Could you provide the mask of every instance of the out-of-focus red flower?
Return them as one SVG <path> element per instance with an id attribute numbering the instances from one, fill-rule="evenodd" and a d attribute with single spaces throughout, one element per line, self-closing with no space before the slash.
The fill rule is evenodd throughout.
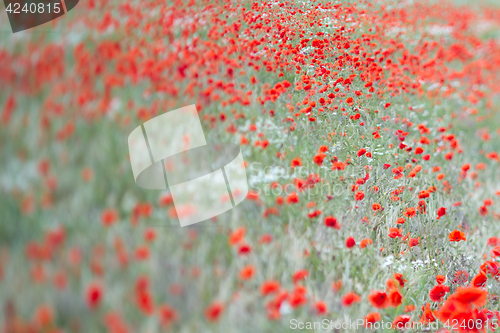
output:
<path id="1" fill-rule="evenodd" d="M 465 304 L 472 304 L 476 306 L 476 307 L 480 307 L 484 305 L 486 301 L 488 293 L 486 290 L 482 289 L 472 286 L 462 287 L 457 288 L 457 289 L 453 295 L 453 298 L 458 301 Z"/>
<path id="2" fill-rule="evenodd" d="M 287 196 L 286 201 L 287 204 L 294 204 L 299 202 L 299 198 L 297 194 L 294 191 Z"/>
<path id="3" fill-rule="evenodd" d="M 251 253 L 252 249 L 250 245 L 246 244 L 241 244 L 238 250 L 238 254 L 241 255 L 246 255 L 250 253 Z"/>
<path id="4" fill-rule="evenodd" d="M 356 244 L 355 239 L 351 236 L 347 238 L 345 243 L 347 248 L 351 248 L 355 246 Z"/>
<path id="5" fill-rule="evenodd" d="M 205 312 L 205 316 L 207 320 L 213 322 L 218 320 L 224 310 L 224 306 L 222 303 L 218 302 L 213 302 L 206 308 Z"/>
<path id="6" fill-rule="evenodd" d="M 292 160 L 291 163 L 291 167 L 294 168 L 300 166 L 302 166 L 302 162 L 301 158 L 297 156 L 297 157 Z"/>
<path id="7" fill-rule="evenodd" d="M 238 243 L 243 239 L 246 232 L 246 231 L 245 227 L 241 227 L 236 229 L 229 235 L 228 243 L 232 246 Z"/>
<path id="8" fill-rule="evenodd" d="M 446 215 L 446 208 L 442 207 L 440 207 L 437 211 L 437 215 L 438 215 L 437 219 L 439 219 L 443 216 Z"/>
<path id="9" fill-rule="evenodd" d="M 314 303 L 314 307 L 316 314 L 321 315 L 322 315 L 326 314 L 328 310 L 327 307 L 326 303 L 322 301 L 318 301 Z"/>
<path id="10" fill-rule="evenodd" d="M 34 321 L 36 325 L 39 329 L 40 331 L 44 331 L 47 327 L 53 323 L 54 319 L 54 312 L 52 308 L 48 305 L 44 304 L 40 306 L 35 310 Z"/>
<path id="11" fill-rule="evenodd" d="M 289 296 L 288 300 L 292 308 L 297 308 L 307 303 L 307 298 L 305 294 L 302 289 L 298 289 L 296 288 Z"/>
<path id="12" fill-rule="evenodd" d="M 150 290 L 142 290 L 137 292 L 136 293 L 136 304 L 143 314 L 147 315 L 151 315 L 153 314 L 155 310 L 155 306 L 154 301 L 152 295 L 149 291 Z"/>
<path id="13" fill-rule="evenodd" d="M 410 242 L 408 243 L 410 247 L 413 247 L 419 245 L 419 239 L 417 238 L 412 238 L 408 241 Z"/>
<path id="14" fill-rule="evenodd" d="M 102 300 L 103 296 L 103 291 L 101 285 L 97 283 L 92 283 L 87 287 L 86 294 L 86 301 L 88 306 L 92 309 L 97 308 L 100 304 Z"/>
<path id="15" fill-rule="evenodd" d="M 492 246 L 496 246 L 500 245 L 500 239 L 497 237 L 492 237 L 487 240 L 487 245 Z"/>
<path id="16" fill-rule="evenodd" d="M 401 304 L 403 299 L 402 295 L 398 289 L 393 289 L 389 291 L 388 296 L 389 302 L 392 307 L 397 307 Z"/>
<path id="17" fill-rule="evenodd" d="M 341 302 L 343 306 L 348 307 L 355 303 L 359 302 L 361 299 L 361 297 L 355 293 L 353 292 L 349 292 L 342 297 L 342 301 Z"/>
<path id="18" fill-rule="evenodd" d="M 247 280 L 251 279 L 254 275 L 255 271 L 255 268 L 251 265 L 247 265 L 240 270 L 239 277 L 242 280 Z"/>
<path id="19" fill-rule="evenodd" d="M 373 244 L 373 241 L 372 240 L 368 238 L 369 239 L 363 239 L 360 243 L 360 247 L 361 249 L 365 248 L 369 245 Z"/>
<path id="20" fill-rule="evenodd" d="M 177 310 L 175 308 L 168 304 L 164 304 L 159 307 L 159 315 L 162 326 L 166 327 L 170 327 L 170 325 L 177 321 L 178 321 L 179 317 Z"/>
<path id="21" fill-rule="evenodd" d="M 341 225 L 340 224 L 335 217 L 331 216 L 326 216 L 324 220 L 324 225 L 331 228 L 336 228 L 334 229 L 340 230 Z"/>
<path id="22" fill-rule="evenodd" d="M 410 322 L 411 316 L 409 315 L 398 315 L 394 320 L 392 324 L 392 327 L 399 330 L 404 330 L 406 325 Z"/>
<path id="23" fill-rule="evenodd" d="M 373 324 L 379 321 L 380 321 L 381 317 L 379 313 L 377 312 L 371 312 L 373 313 L 368 313 L 364 318 L 364 327 L 369 328 L 373 328 Z"/>
<path id="24" fill-rule="evenodd" d="M 292 277 L 294 283 L 298 283 L 297 282 L 302 280 L 306 278 L 309 274 L 310 273 L 306 270 L 299 270 L 294 273 Z"/>
<path id="25" fill-rule="evenodd" d="M 404 280 L 403 274 L 399 273 L 395 273 L 393 276 L 395 280 L 399 283 L 400 287 L 404 287 L 405 286 L 405 282 L 407 282 L 405 278 Z"/>
<path id="26" fill-rule="evenodd" d="M 278 292 L 280 288 L 280 286 L 279 282 L 272 280 L 267 280 L 269 281 L 265 281 L 261 284 L 260 291 L 263 296 Z"/>
<path id="27" fill-rule="evenodd" d="M 103 211 L 101 215 L 101 221 L 104 226 L 110 226 L 115 223 L 118 219 L 118 212 L 114 209 L 110 208 Z"/>
<path id="28" fill-rule="evenodd" d="M 443 275 L 437 275 L 436 277 L 436 281 L 438 284 L 442 284 L 446 281 L 446 277 Z"/>
<path id="29" fill-rule="evenodd" d="M 368 299 L 372 306 L 373 306 L 379 309 L 387 308 L 390 304 L 387 294 L 383 291 L 375 290 L 369 294 Z"/>

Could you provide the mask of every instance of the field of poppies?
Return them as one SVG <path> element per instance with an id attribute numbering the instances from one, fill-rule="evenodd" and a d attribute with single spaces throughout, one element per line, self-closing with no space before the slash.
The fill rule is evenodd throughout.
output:
<path id="1" fill-rule="evenodd" d="M 18 33 L 0 32 L 0 333 L 49 332 L 305 332 L 491 332 L 500 326 L 500 87 L 500 6 L 494 2 L 391 0 L 307 1 L 119 0 L 83 0 L 68 14 L 39 28 Z M 157 115 L 195 103 L 208 141 L 238 143 L 245 159 L 250 192 L 246 200 L 234 209 L 207 221 L 181 229 L 170 191 L 144 190 L 134 183 L 126 140 L 133 129 Z"/>

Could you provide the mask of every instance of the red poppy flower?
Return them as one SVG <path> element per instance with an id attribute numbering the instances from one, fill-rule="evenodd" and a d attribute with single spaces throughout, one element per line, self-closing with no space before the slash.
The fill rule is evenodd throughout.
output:
<path id="1" fill-rule="evenodd" d="M 490 274 L 493 276 L 498 276 L 500 273 L 500 263 L 495 261 L 487 261 L 480 266 L 480 270 L 486 273 L 486 274 Z"/>
<path id="2" fill-rule="evenodd" d="M 267 280 L 269 281 L 265 281 L 261 284 L 260 291 L 263 296 L 278 292 L 280 288 L 280 284 L 276 281 L 272 280 Z"/>
<path id="3" fill-rule="evenodd" d="M 297 194 L 294 191 L 287 196 L 286 201 L 287 204 L 294 204 L 299 202 L 299 198 Z"/>
<path id="4" fill-rule="evenodd" d="M 437 275 L 436 278 L 436 280 L 438 284 L 442 284 L 446 281 L 446 277 L 443 275 Z"/>
<path id="5" fill-rule="evenodd" d="M 332 290 L 336 293 L 338 293 L 342 287 L 342 281 L 340 280 L 333 282 L 331 288 L 332 286 Z"/>
<path id="6" fill-rule="evenodd" d="M 482 271 L 480 271 L 471 281 L 471 285 L 475 287 L 484 287 L 488 279 L 486 274 Z"/>
<path id="7" fill-rule="evenodd" d="M 403 330 L 409 325 L 406 325 L 410 322 L 411 316 L 407 315 L 400 315 L 396 317 L 393 322 L 392 325 L 395 329 Z"/>
<path id="8" fill-rule="evenodd" d="M 396 221 L 397 224 L 404 224 L 406 221 L 407 220 L 403 217 L 399 217 Z"/>
<path id="9" fill-rule="evenodd" d="M 232 246 L 238 243 L 243 239 L 246 232 L 246 231 L 245 227 L 241 227 L 236 229 L 229 235 L 228 241 L 231 246 Z"/>
<path id="10" fill-rule="evenodd" d="M 177 310 L 168 304 L 164 304 L 159 307 L 159 315 L 161 323 L 164 326 L 169 327 L 171 324 L 179 319 L 179 316 Z"/>
<path id="11" fill-rule="evenodd" d="M 54 320 L 54 313 L 51 307 L 45 304 L 40 306 L 35 310 L 35 320 L 34 320 L 38 327 L 42 328 L 51 325 L 51 324 Z"/>
<path id="12" fill-rule="evenodd" d="M 319 166 L 322 166 L 324 160 L 326 156 L 326 154 L 318 154 L 314 156 L 313 161 L 313 162 Z"/>
<path id="13" fill-rule="evenodd" d="M 450 233 L 449 236 L 449 241 L 452 242 L 466 241 L 466 238 L 464 232 L 460 231 L 455 229 L 455 230 Z"/>
<path id="14" fill-rule="evenodd" d="M 442 284 L 438 284 L 438 285 L 432 288 L 429 293 L 429 296 L 432 301 L 437 302 L 441 301 L 441 300 L 448 291 L 449 293 L 449 287 Z"/>
<path id="15" fill-rule="evenodd" d="M 401 304 L 403 299 L 402 295 L 398 289 L 393 289 L 389 291 L 388 295 L 389 303 L 390 303 L 392 307 L 396 307 L 400 305 Z"/>
<path id="16" fill-rule="evenodd" d="M 404 287 L 406 280 L 401 273 L 395 273 L 393 276 L 395 280 L 399 282 L 400 287 Z"/>
<path id="17" fill-rule="evenodd" d="M 406 306 L 405 307 L 404 312 L 406 313 L 411 312 L 415 310 L 415 306 L 411 304 Z"/>
<path id="18" fill-rule="evenodd" d="M 142 312 L 142 313 L 146 315 L 150 315 L 154 313 L 155 307 L 152 295 L 151 294 L 148 290 L 143 290 L 145 291 L 140 291 L 136 293 L 136 301 L 137 305 Z"/>
<path id="19" fill-rule="evenodd" d="M 92 309 L 93 309 L 99 306 L 102 300 L 103 295 L 103 291 L 101 286 L 100 285 L 96 283 L 92 283 L 87 287 L 86 296 L 87 305 Z"/>
<path id="20" fill-rule="evenodd" d="M 328 310 L 327 311 L 327 306 L 325 302 L 321 301 L 318 301 L 314 303 L 314 308 L 316 312 L 316 314 L 321 315 L 322 315 L 326 314 Z"/>
<path id="21" fill-rule="evenodd" d="M 391 238 L 397 238 L 397 237 L 401 238 L 402 236 L 401 231 L 402 233 L 402 229 L 394 228 L 391 227 L 389 231 L 388 237 L 389 236 Z"/>
<path id="22" fill-rule="evenodd" d="M 369 239 L 363 239 L 360 243 L 360 247 L 361 249 L 365 248 L 369 245 L 373 244 L 373 241 L 372 240 L 368 238 Z"/>
<path id="23" fill-rule="evenodd" d="M 486 290 L 471 286 L 469 287 L 461 287 L 457 288 L 457 289 L 453 295 L 453 298 L 458 301 L 465 304 L 472 304 L 477 307 L 481 307 L 485 304 L 488 293 Z"/>
<path id="24" fill-rule="evenodd" d="M 321 210 L 316 210 L 310 213 L 308 213 L 308 218 L 313 219 L 311 218 L 315 218 L 321 215 L 322 211 L 321 213 Z"/>
<path id="25" fill-rule="evenodd" d="M 301 280 L 305 279 L 309 274 L 310 273 L 306 270 L 299 270 L 293 274 L 293 282 L 296 283 Z"/>
<path id="26" fill-rule="evenodd" d="M 346 239 L 346 243 L 345 243 L 347 248 L 351 248 L 355 246 L 356 244 L 355 239 L 353 237 L 349 237 Z"/>
<path id="27" fill-rule="evenodd" d="M 381 317 L 379 313 L 378 312 L 374 312 L 372 313 L 368 313 L 364 318 L 364 327 L 368 328 L 372 328 L 374 323 L 380 321 Z"/>
<path id="28" fill-rule="evenodd" d="M 387 308 L 390 304 L 388 297 L 386 293 L 382 291 L 374 290 L 376 291 L 373 291 L 369 294 L 368 299 L 372 306 L 373 306 L 379 309 Z"/>
<path id="29" fill-rule="evenodd" d="M 415 246 L 418 246 L 419 244 L 419 239 L 417 238 L 411 238 L 408 243 L 408 244 L 410 247 L 411 248 Z"/>
<path id="30" fill-rule="evenodd" d="M 494 248 L 490 250 L 490 255 L 492 258 L 496 258 L 496 257 L 500 256 L 500 246 L 495 246 Z"/>
<path id="31" fill-rule="evenodd" d="M 294 168 L 300 166 L 302 166 L 302 162 L 301 158 L 297 156 L 297 157 L 292 160 L 291 163 L 291 167 Z"/>
<path id="32" fill-rule="evenodd" d="M 424 199 L 429 197 L 429 195 L 430 195 L 428 191 L 424 190 L 420 191 L 422 192 L 419 192 L 418 198 L 420 199 Z"/>
<path id="33" fill-rule="evenodd" d="M 107 209 L 103 211 L 101 215 L 101 221 L 103 225 L 107 227 L 112 225 L 113 224 L 118 220 L 118 212 L 114 209 Z"/>
<path id="34" fill-rule="evenodd" d="M 307 298 L 304 292 L 301 292 L 303 291 L 295 289 L 289 296 L 289 300 L 288 298 L 289 303 L 292 308 L 296 308 L 301 306 L 307 303 Z"/>
<path id="35" fill-rule="evenodd" d="M 252 265 L 250 265 L 243 267 L 240 271 L 239 276 L 241 280 L 247 280 L 251 279 L 254 275 L 255 269 Z"/>
<path id="36" fill-rule="evenodd" d="M 364 196 L 365 196 L 363 192 L 361 191 L 359 191 L 355 193 L 355 199 L 356 201 L 360 201 L 363 200 Z"/>
<path id="37" fill-rule="evenodd" d="M 213 302 L 206 308 L 205 313 L 205 317 L 210 321 L 217 321 L 222 313 L 224 309 L 224 307 L 222 303 L 218 302 Z"/>
<path id="38" fill-rule="evenodd" d="M 241 255 L 245 255 L 251 253 L 252 248 L 251 247 L 250 245 L 246 244 L 241 244 L 238 250 L 238 254 Z"/>
<path id="39" fill-rule="evenodd" d="M 259 243 L 262 244 L 266 244 L 271 243 L 272 239 L 272 235 L 268 234 L 266 234 L 262 235 L 259 239 Z"/>
<path id="40" fill-rule="evenodd" d="M 426 303 L 426 305 L 424 306 L 422 306 L 422 313 L 421 322 L 426 323 L 430 322 L 434 322 L 436 320 L 430 307 L 430 303 Z"/>
<path id="41" fill-rule="evenodd" d="M 496 246 L 500 245 L 500 238 L 496 237 L 492 237 L 487 240 L 487 245 L 492 246 Z"/>
<path id="42" fill-rule="evenodd" d="M 446 208 L 442 207 L 440 207 L 437 211 L 437 215 L 438 215 L 437 219 L 441 219 L 439 218 L 443 216 L 446 215 Z"/>
<path id="43" fill-rule="evenodd" d="M 406 208 L 406 210 L 403 214 L 409 218 L 411 218 L 415 216 L 416 214 L 416 209 L 413 207 L 408 207 L 410 208 Z"/>
<path id="44" fill-rule="evenodd" d="M 324 220 L 324 225 L 327 227 L 334 228 L 340 230 L 341 225 L 340 224 L 335 217 L 331 216 L 326 216 Z"/>
<path id="45" fill-rule="evenodd" d="M 354 292 L 350 292 L 348 293 L 342 297 L 342 301 L 341 302 L 343 306 L 348 307 L 355 303 L 359 302 L 361 299 L 361 297 L 355 293 Z"/>

